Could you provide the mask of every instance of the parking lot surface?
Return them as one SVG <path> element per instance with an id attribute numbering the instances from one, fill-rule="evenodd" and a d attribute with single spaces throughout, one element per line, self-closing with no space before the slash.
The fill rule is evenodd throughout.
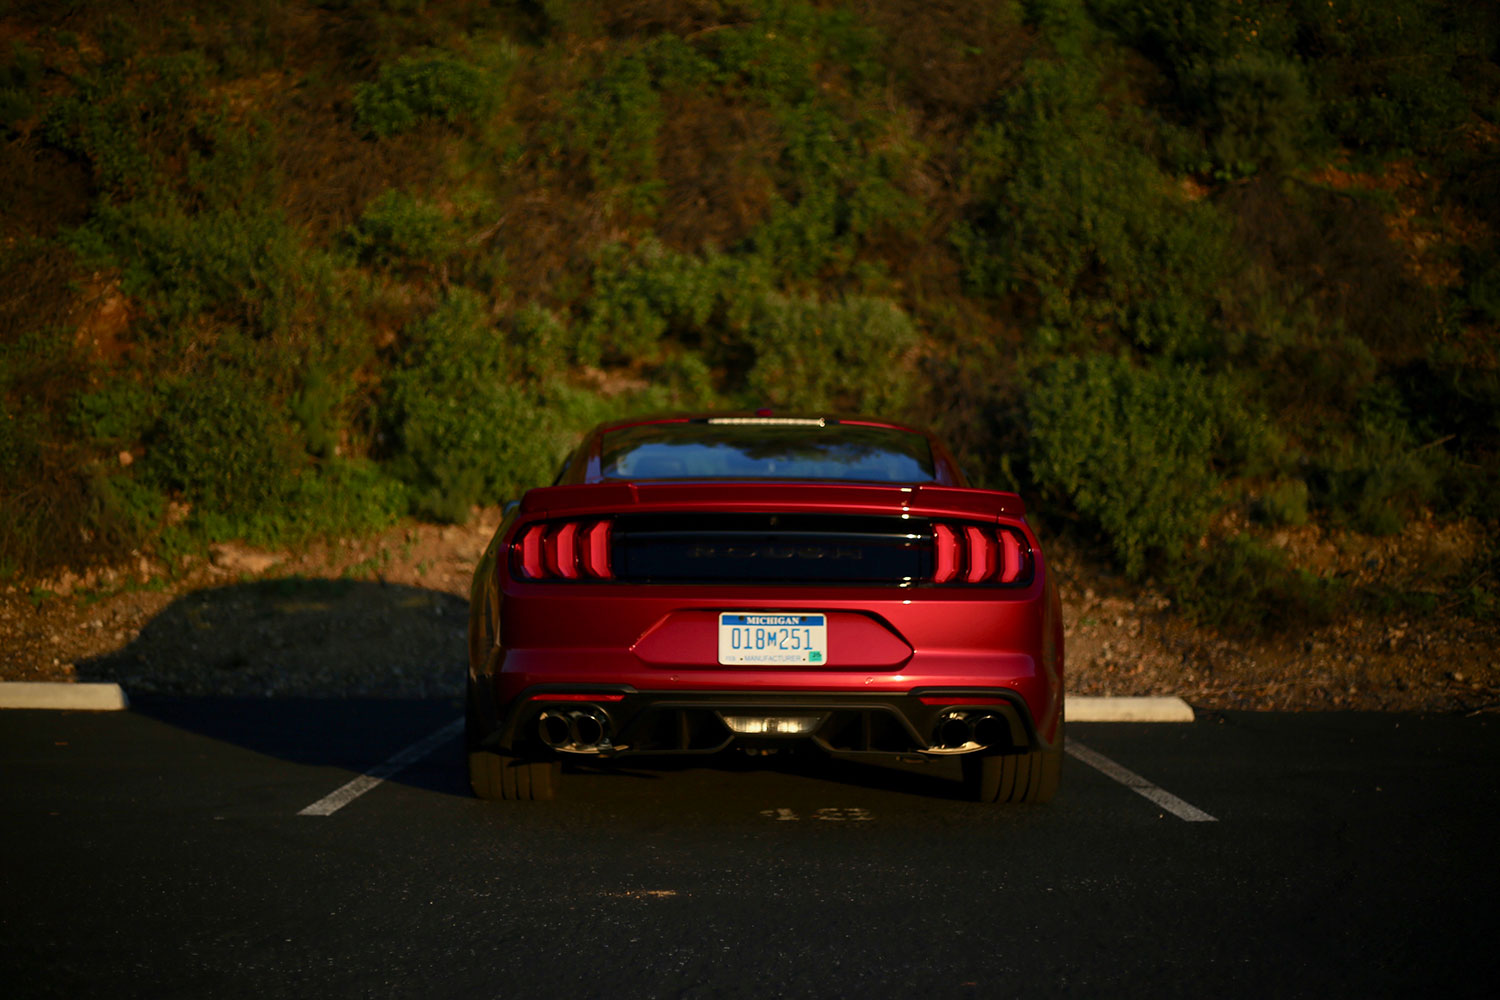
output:
<path id="1" fill-rule="evenodd" d="M 1060 796 L 1050 806 L 998 807 L 964 802 L 942 774 L 790 761 L 699 761 L 566 773 L 556 803 L 483 803 L 467 794 L 453 701 L 179 700 L 139 701 L 130 712 L 101 714 L 31 711 L 0 712 L 0 964 L 10 997 L 568 996 L 572 997 L 1390 995 L 1412 990 L 1488 996 L 1496 972 L 1494 831 L 1500 815 L 1500 724 L 1488 716 L 1222 714 L 1181 725 L 1073 724 Z M 344 788 L 336 807 L 308 811 Z"/>

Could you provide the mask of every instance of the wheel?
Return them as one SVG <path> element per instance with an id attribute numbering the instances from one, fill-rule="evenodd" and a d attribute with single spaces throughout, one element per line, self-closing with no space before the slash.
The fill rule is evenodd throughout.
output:
<path id="1" fill-rule="evenodd" d="M 1059 724 L 1058 737 L 1053 748 L 1019 754 L 988 756 L 967 755 L 962 759 L 964 780 L 971 797 L 981 802 L 1016 803 L 1045 803 L 1051 801 L 1059 787 L 1064 741 L 1063 729 Z"/>
<path id="2" fill-rule="evenodd" d="M 471 751 L 468 755 L 470 782 L 475 795 L 481 799 L 513 801 L 553 800 L 561 767 L 559 762 L 530 760 L 484 751 Z"/>

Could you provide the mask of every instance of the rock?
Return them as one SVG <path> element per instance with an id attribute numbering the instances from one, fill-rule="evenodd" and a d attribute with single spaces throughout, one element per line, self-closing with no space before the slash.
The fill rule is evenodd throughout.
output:
<path id="1" fill-rule="evenodd" d="M 210 556 L 212 564 L 217 567 L 228 571 L 255 574 L 263 573 L 282 559 L 281 555 L 263 552 L 229 543 L 220 543 L 211 547 Z"/>

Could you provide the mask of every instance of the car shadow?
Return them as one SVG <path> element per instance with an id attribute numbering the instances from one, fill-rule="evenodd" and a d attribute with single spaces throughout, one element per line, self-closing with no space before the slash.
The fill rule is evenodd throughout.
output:
<path id="1" fill-rule="evenodd" d="M 397 584 L 293 577 L 227 585 L 185 593 L 160 612 L 124 648 L 75 664 L 80 681 L 116 681 L 127 691 L 133 712 L 190 732 L 298 764 L 335 767 L 361 774 L 462 717 L 467 601 L 445 592 Z M 452 794 L 469 795 L 459 732 L 422 759 L 390 776 L 389 780 Z"/>
<path id="2" fill-rule="evenodd" d="M 227 585 L 184 594 L 159 613 L 122 649 L 76 664 L 80 681 L 115 681 L 127 690 L 133 711 L 173 727 L 292 763 L 363 773 L 459 720 L 463 713 L 467 601 L 448 593 L 406 585 L 294 577 Z M 834 783 L 941 799 L 963 798 L 959 783 L 943 779 L 940 767 L 883 766 L 833 759 L 811 750 L 750 757 L 732 750 L 710 756 L 626 758 L 609 762 L 569 761 L 568 769 L 610 774 L 623 781 L 660 779 L 678 771 L 707 768 L 727 772 L 762 770 L 815 777 Z M 446 794 L 470 796 L 461 735 L 455 731 L 418 760 L 387 777 L 391 781 Z"/>

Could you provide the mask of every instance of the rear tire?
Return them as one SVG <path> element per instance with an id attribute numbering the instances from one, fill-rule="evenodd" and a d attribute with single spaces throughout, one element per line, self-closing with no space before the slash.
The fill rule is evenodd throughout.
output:
<path id="1" fill-rule="evenodd" d="M 468 756 L 471 787 L 477 797 L 488 800 L 505 801 L 536 801 L 553 799 L 561 767 L 560 762 L 527 760 L 485 751 L 471 751 Z"/>
<path id="2" fill-rule="evenodd" d="M 1053 748 L 1019 754 L 988 756 L 966 755 L 962 760 L 965 785 L 971 797 L 985 803 L 1026 803 L 1041 804 L 1051 801 L 1059 787 L 1064 741 L 1063 729 L 1060 723 L 1057 738 Z"/>

